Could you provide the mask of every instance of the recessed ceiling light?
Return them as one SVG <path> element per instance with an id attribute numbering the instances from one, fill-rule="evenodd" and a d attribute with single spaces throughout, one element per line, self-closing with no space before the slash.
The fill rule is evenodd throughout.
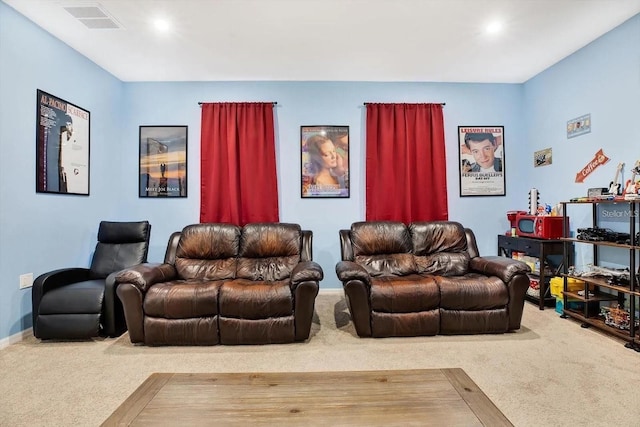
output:
<path id="1" fill-rule="evenodd" d="M 500 32 L 503 30 L 503 26 L 502 22 L 498 21 L 493 21 L 486 25 L 485 31 L 489 34 L 495 34 Z"/>
<path id="2" fill-rule="evenodd" d="M 153 21 L 153 26 L 157 31 L 162 32 L 168 32 L 171 28 L 171 23 L 167 20 L 162 18 L 158 18 Z"/>

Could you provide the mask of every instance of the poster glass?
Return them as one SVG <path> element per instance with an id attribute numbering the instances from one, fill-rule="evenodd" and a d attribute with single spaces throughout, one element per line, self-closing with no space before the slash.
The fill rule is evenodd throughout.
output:
<path id="1" fill-rule="evenodd" d="M 139 197 L 172 198 L 187 197 L 187 126 L 140 126 L 139 137 L 140 152 L 139 159 Z"/>
<path id="2" fill-rule="evenodd" d="M 349 126 L 301 126 L 301 198 L 350 198 L 349 175 Z"/>
<path id="3" fill-rule="evenodd" d="M 459 146 L 459 160 L 460 196 L 502 196 L 506 195 L 505 184 L 505 153 L 504 126 L 458 126 Z"/>
<path id="4" fill-rule="evenodd" d="M 89 195 L 90 157 L 90 112 L 69 102 L 41 90 L 37 90 L 36 135 L 36 192 L 78 195 Z"/>

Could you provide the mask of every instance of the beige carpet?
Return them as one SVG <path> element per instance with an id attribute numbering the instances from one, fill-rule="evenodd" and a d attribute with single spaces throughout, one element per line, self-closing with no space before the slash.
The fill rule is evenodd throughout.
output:
<path id="1" fill-rule="evenodd" d="M 590 329 L 582 329 L 577 322 L 560 318 L 551 308 L 541 312 L 533 305 L 526 302 L 522 329 L 515 333 L 484 336 L 446 336 L 384 339 L 361 339 L 355 335 L 341 292 L 319 294 L 316 305 L 318 316 L 313 326 L 311 339 L 304 343 L 264 346 L 150 347 L 132 345 L 126 334 L 118 338 L 79 342 L 42 342 L 32 337 L 0 351 L 0 426 L 98 426 L 153 372 L 247 372 L 336 371 L 445 368 L 462 368 L 515 426 L 557 426 L 564 425 L 599 426 L 607 425 L 636 426 L 640 417 L 637 386 L 640 382 L 640 353 L 625 348 L 623 343 Z"/>

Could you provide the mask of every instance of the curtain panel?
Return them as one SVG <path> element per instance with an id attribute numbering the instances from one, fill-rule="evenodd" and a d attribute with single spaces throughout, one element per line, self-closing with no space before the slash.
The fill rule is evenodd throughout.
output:
<path id="1" fill-rule="evenodd" d="M 200 223 L 219 222 L 241 225 L 254 222 L 279 222 L 279 216 L 273 107 L 273 103 L 203 103 L 201 114 L 201 198 Z"/>
<path id="2" fill-rule="evenodd" d="M 370 104 L 366 108 L 366 221 L 388 220 L 405 222 L 444 220 L 448 220 L 448 211 L 443 111 L 442 104 Z"/>

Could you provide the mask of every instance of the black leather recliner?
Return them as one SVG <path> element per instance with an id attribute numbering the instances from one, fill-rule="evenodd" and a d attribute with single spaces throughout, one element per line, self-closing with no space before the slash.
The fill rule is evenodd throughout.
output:
<path id="1" fill-rule="evenodd" d="M 33 330 L 35 337 L 43 339 L 84 339 L 102 335 L 111 336 L 119 336 L 127 329 L 121 304 L 116 294 L 115 274 L 124 269 L 147 261 L 147 257 L 151 227 L 148 221 L 132 222 L 115 222 L 101 221 L 97 238 L 98 242 L 89 268 L 66 268 L 44 273 L 34 280 L 32 292 L 32 308 Z"/>

